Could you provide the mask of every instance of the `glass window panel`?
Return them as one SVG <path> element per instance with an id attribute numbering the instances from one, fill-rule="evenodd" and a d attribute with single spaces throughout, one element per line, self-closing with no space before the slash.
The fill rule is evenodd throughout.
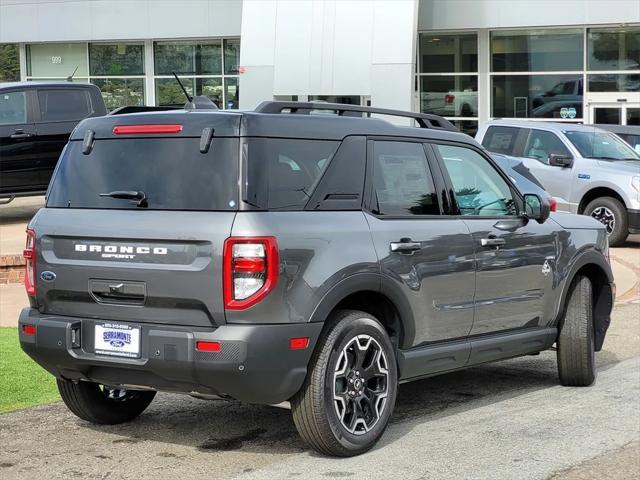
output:
<path id="1" fill-rule="evenodd" d="M 196 95 L 203 95 L 209 97 L 216 105 L 220 109 L 224 108 L 223 105 L 223 97 L 222 78 L 208 78 L 206 79 L 198 78 L 195 79 L 196 91 Z"/>
<path id="2" fill-rule="evenodd" d="M 623 27 L 621 28 L 610 28 L 588 29 L 588 70 L 640 70 L 640 27 Z"/>
<path id="3" fill-rule="evenodd" d="M 596 92 L 640 92 L 640 73 L 638 74 L 596 74 L 588 75 L 588 85 L 589 91 Z"/>
<path id="4" fill-rule="evenodd" d="M 478 72 L 477 39 L 477 35 L 475 34 L 420 34 L 420 41 L 419 45 L 420 53 L 420 68 L 422 73 L 443 73 Z"/>
<path id="5" fill-rule="evenodd" d="M 219 108 L 223 108 L 223 90 L 221 78 L 189 78 L 179 77 L 190 96 L 194 96 L 194 84 L 195 86 L 195 95 L 204 95 L 210 98 Z M 183 106 L 187 100 L 181 88 L 174 78 L 161 78 L 155 80 L 156 90 L 156 104 L 160 106 Z"/>
<path id="6" fill-rule="evenodd" d="M 89 44 L 89 51 L 90 74 L 102 76 L 135 75 L 144 75 L 144 46 L 140 44 L 120 44 Z"/>
<path id="7" fill-rule="evenodd" d="M 627 125 L 633 125 L 635 126 L 640 125 L 640 108 L 627 108 L 626 113 Z"/>
<path id="8" fill-rule="evenodd" d="M 491 32 L 491 49 L 492 71 L 497 72 L 557 71 L 583 70 L 583 34 L 581 29 L 553 29 L 551 30 L 521 31 L 501 31 Z"/>
<path id="9" fill-rule="evenodd" d="M 532 129 L 527 140 L 524 150 L 524 157 L 536 159 L 545 164 L 549 164 L 549 159 L 551 154 L 557 154 L 563 156 L 571 157 L 572 156 L 569 151 L 560 139 L 555 133 L 547 131 L 535 129 Z"/>
<path id="10" fill-rule="evenodd" d="M 38 99 L 41 121 L 43 122 L 58 121 L 79 120 L 88 116 L 92 110 L 88 89 L 66 89 L 54 89 L 46 90 L 38 89 Z"/>
<path id="11" fill-rule="evenodd" d="M 526 75 L 508 76 L 492 76 L 492 87 L 493 117 L 514 118 L 544 118 L 575 119 L 582 118 L 583 95 L 582 76 L 578 75 Z"/>
<path id="12" fill-rule="evenodd" d="M 515 215 L 517 211 L 510 188 L 507 183 L 487 160 L 478 153 L 468 148 L 448 145 L 434 145 L 442 157 L 455 191 L 455 199 L 462 215 L 487 216 L 502 216 Z"/>
<path id="13" fill-rule="evenodd" d="M 238 79 L 233 77 L 229 78 L 225 78 L 225 89 L 226 109 L 239 109 L 239 92 Z"/>
<path id="14" fill-rule="evenodd" d="M 373 212 L 380 215 L 440 215 L 436 191 L 422 143 L 392 142 L 379 141 L 374 143 L 373 168 L 373 183 L 374 187 L 373 204 Z"/>
<path id="15" fill-rule="evenodd" d="M 20 81 L 20 72 L 19 49 L 18 44 L 4 44 L 0 43 L 0 82 Z"/>
<path id="16" fill-rule="evenodd" d="M 0 94 L 0 125 L 21 124 L 26 123 L 26 97 L 24 91 L 13 91 Z"/>
<path id="17" fill-rule="evenodd" d="M 155 42 L 154 47 L 155 74 L 160 75 L 169 75 L 174 72 L 178 74 L 211 75 L 222 75 L 222 52 L 221 43 L 218 41 L 213 43 L 197 42 Z"/>
<path id="18" fill-rule="evenodd" d="M 27 76 L 40 77 L 54 77 L 65 78 L 73 73 L 77 66 L 75 76 L 82 77 L 86 77 L 88 73 L 87 43 L 49 43 L 47 44 L 31 44 L 26 46 L 27 56 Z"/>
<path id="19" fill-rule="evenodd" d="M 162 78 L 155 80 L 156 96 L 156 105 L 161 106 L 183 106 L 187 101 L 187 100 L 180 86 L 174 78 Z M 193 96 L 193 78 L 180 78 L 184 86 L 190 96 Z"/>
<path id="20" fill-rule="evenodd" d="M 595 118 L 595 124 L 621 124 L 621 108 L 615 107 L 600 107 L 598 108 L 594 108 Z"/>
<path id="21" fill-rule="evenodd" d="M 477 116 L 478 106 L 478 96 L 477 87 L 478 79 L 476 75 L 470 76 L 424 76 L 420 77 L 421 85 L 421 111 L 425 113 L 431 113 L 443 116 L 458 117 L 473 117 Z"/>
<path id="22" fill-rule="evenodd" d="M 482 144 L 486 149 L 492 152 L 508 155 L 512 155 L 520 130 L 519 128 L 514 127 L 490 126 L 487 131 L 483 139 Z"/>
<path id="23" fill-rule="evenodd" d="M 238 69 L 240 58 L 240 39 L 224 39 L 224 52 L 225 74 L 230 74 L 234 75 L 239 73 Z"/>
<path id="24" fill-rule="evenodd" d="M 450 120 L 460 131 L 473 137 L 476 135 L 478 128 L 478 121 L 472 120 Z"/>
<path id="25" fill-rule="evenodd" d="M 108 79 L 92 79 L 92 83 L 99 87 L 108 110 L 130 105 L 139 106 L 143 106 L 145 101 L 144 88 L 144 79 L 130 79 L 110 78 Z"/>

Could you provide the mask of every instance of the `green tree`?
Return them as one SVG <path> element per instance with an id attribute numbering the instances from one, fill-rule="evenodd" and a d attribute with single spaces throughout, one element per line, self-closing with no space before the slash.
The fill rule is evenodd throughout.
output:
<path id="1" fill-rule="evenodd" d="M 0 82 L 16 81 L 20 80 L 20 74 L 19 51 L 18 45 L 14 44 L 0 44 Z"/>

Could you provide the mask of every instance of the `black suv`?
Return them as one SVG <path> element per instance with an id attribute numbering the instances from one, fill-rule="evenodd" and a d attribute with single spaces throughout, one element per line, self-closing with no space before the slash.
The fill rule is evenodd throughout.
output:
<path id="1" fill-rule="evenodd" d="M 250 113 L 200 109 L 195 101 L 182 111 L 127 114 L 84 120 L 73 133 L 53 177 L 45 204 L 28 225 L 25 285 L 31 304 L 19 316 L 21 348 L 57 378 L 61 396 L 71 411 L 91 423 L 110 424 L 132 420 L 146 408 L 159 390 L 187 393 L 202 398 L 232 398 L 251 403 L 290 404 L 297 429 L 310 447 L 329 455 L 350 456 L 369 450 L 384 432 L 394 408 L 399 383 L 502 359 L 537 353 L 556 345 L 560 380 L 563 385 L 590 385 L 596 376 L 594 353 L 601 349 L 610 319 L 614 290 L 605 228 L 591 217 L 550 214 L 548 200 L 530 181 L 533 191 L 521 191 L 480 145 L 442 118 L 430 115 L 337 104 L 266 102 Z M 394 126 L 374 114 L 413 118 L 420 128 Z M 327 109 L 335 115 L 314 115 Z"/>
<path id="2" fill-rule="evenodd" d="M 45 192 L 57 162 L 71 132 L 80 120 L 89 117 L 106 115 L 106 108 L 99 88 L 95 85 L 66 82 L 17 82 L 15 83 L 0 83 L 0 198 L 6 199 L 4 203 L 17 196 L 37 195 Z"/>

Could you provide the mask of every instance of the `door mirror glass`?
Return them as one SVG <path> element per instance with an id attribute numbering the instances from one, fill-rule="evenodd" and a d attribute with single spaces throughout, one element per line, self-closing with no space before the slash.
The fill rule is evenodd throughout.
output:
<path id="1" fill-rule="evenodd" d="M 560 154 L 553 153 L 549 155 L 549 165 L 561 167 L 571 167 L 573 163 L 572 157 Z"/>
<path id="2" fill-rule="evenodd" d="M 544 223 L 549 218 L 550 212 L 550 207 L 549 203 L 541 199 L 541 197 L 536 194 L 525 194 L 524 198 L 525 210 L 525 215 L 529 218 L 535 220 L 539 223 Z"/>

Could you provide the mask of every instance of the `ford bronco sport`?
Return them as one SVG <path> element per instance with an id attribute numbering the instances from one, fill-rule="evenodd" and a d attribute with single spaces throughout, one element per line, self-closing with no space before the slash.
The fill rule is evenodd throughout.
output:
<path id="1" fill-rule="evenodd" d="M 149 405 L 157 391 L 179 392 L 205 398 L 230 398 L 261 405 L 289 403 L 297 429 L 309 446 L 327 455 L 350 456 L 369 450 L 382 435 L 393 412 L 399 383 L 502 359 L 537 353 L 556 345 L 560 384 L 589 386 L 595 379 L 594 352 L 601 349 L 609 322 L 614 290 L 605 227 L 590 217 L 549 213 L 548 197 L 520 190 L 476 142 L 443 119 L 432 115 L 336 104 L 265 102 L 252 112 L 221 112 L 192 105 L 186 110 L 110 116 L 82 121 L 73 133 L 54 174 L 45 205 L 28 224 L 25 285 L 31 304 L 19 316 L 21 348 L 56 377 L 60 393 L 68 408 L 80 418 L 100 425 L 131 421 Z M 396 126 L 374 114 L 409 117 L 418 127 Z M 314 115 L 319 110 L 331 110 L 335 115 Z"/>

